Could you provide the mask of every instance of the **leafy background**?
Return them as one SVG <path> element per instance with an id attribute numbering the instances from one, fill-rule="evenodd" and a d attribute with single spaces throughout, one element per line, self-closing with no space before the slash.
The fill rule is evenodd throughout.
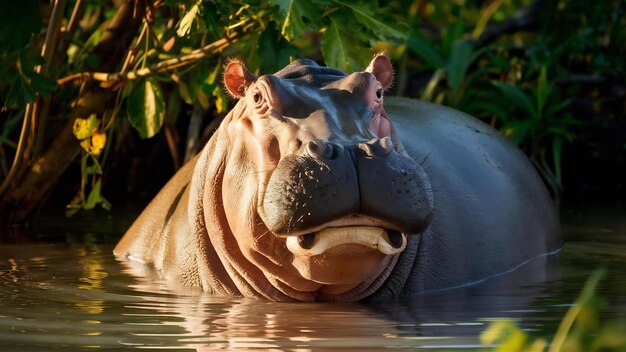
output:
<path id="1" fill-rule="evenodd" d="M 4 1 L 0 13 L 0 126 L 0 208 L 4 223 L 24 223 L 45 204 L 54 209 L 66 209 L 68 214 L 126 204 L 144 204 L 187 159 L 202 146 L 232 104 L 221 86 L 221 70 L 228 57 L 238 57 L 258 74 L 275 72 L 297 57 L 310 57 L 326 65 L 348 71 L 364 69 L 374 53 L 385 50 L 393 59 L 397 75 L 392 94 L 413 97 L 458 108 L 494 126 L 527 154 L 541 174 L 557 202 L 624 201 L 626 152 L 625 97 L 626 4 L 622 1 L 542 0 L 451 0 L 429 1 L 276 0 L 272 1 L 170 0 L 59 0 L 51 1 Z"/>

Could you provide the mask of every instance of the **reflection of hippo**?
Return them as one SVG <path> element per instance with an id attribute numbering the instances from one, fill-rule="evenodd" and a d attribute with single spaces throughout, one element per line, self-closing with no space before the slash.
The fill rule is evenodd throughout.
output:
<path id="1" fill-rule="evenodd" d="M 391 297 L 453 287 L 479 281 L 514 268 L 531 259 L 556 250 L 559 245 L 557 216 L 544 186 L 525 157 L 489 127 L 457 111 L 408 99 L 389 99 L 383 108 L 383 93 L 393 79 L 391 63 L 385 56 L 376 56 L 365 71 L 347 75 L 303 59 L 295 62 L 273 75 L 254 77 L 241 63 L 233 61 L 225 69 L 224 84 L 238 102 L 200 154 L 180 170 L 148 206 L 115 248 L 116 255 L 152 264 L 165 277 L 184 284 L 201 286 L 205 291 L 282 300 L 354 300 Z"/>

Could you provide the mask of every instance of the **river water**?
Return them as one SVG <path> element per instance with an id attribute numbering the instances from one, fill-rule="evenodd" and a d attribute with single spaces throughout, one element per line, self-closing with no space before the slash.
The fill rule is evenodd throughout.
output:
<path id="1" fill-rule="evenodd" d="M 599 267 L 607 267 L 608 274 L 598 287 L 598 295 L 606 300 L 607 308 L 601 314 L 601 319 L 626 321 L 626 208 L 618 206 L 563 211 L 562 215 L 565 244 L 560 256 L 558 274 L 552 273 L 549 280 L 513 288 L 498 278 L 481 285 L 390 302 L 339 304 L 313 303 L 277 303 L 241 298 L 211 296 L 193 289 L 176 289 L 147 274 L 138 273 L 142 268 L 116 261 L 110 252 L 121 234 L 118 227 L 104 225 L 82 231 L 61 218 L 66 227 L 41 227 L 41 233 L 54 230 L 57 241 L 14 245 L 0 245 L 0 351 L 12 351 L 169 349 L 183 351 L 248 350 L 293 351 L 378 350 L 391 349 L 463 350 L 490 350 L 493 346 L 481 345 L 479 335 L 496 319 L 505 317 L 515 320 L 520 327 L 536 336 L 549 336 L 555 332 L 562 317 L 580 292 L 587 278 Z"/>

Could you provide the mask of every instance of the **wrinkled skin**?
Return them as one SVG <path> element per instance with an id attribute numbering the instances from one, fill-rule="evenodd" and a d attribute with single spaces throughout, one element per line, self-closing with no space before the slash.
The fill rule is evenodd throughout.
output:
<path id="1" fill-rule="evenodd" d="M 165 278 L 186 285 L 195 285 L 215 294 L 233 294 L 277 300 L 325 301 L 348 301 L 389 298 L 470 284 L 514 269 L 524 263 L 559 249 L 558 218 L 543 184 L 524 155 L 486 125 L 460 112 L 408 99 L 384 99 L 384 91 L 393 80 L 393 70 L 386 56 L 376 56 L 365 71 L 347 75 L 301 59 L 275 74 L 255 77 L 240 62 L 233 61 L 225 68 L 224 85 L 238 101 L 201 153 L 174 176 L 123 237 L 115 249 L 116 256 L 151 264 Z"/>

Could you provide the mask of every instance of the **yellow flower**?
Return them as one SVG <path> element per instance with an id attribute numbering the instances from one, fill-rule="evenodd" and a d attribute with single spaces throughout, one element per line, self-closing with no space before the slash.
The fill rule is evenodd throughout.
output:
<path id="1" fill-rule="evenodd" d="M 89 153 L 91 148 L 91 140 L 89 139 L 85 139 L 79 142 L 81 146 L 85 151 Z"/>
<path id="2" fill-rule="evenodd" d="M 92 135 L 91 140 L 91 148 L 90 152 L 96 156 L 100 155 L 100 154 L 106 143 L 106 133 L 97 132 Z"/>
<path id="3" fill-rule="evenodd" d="M 97 130 L 99 126 L 100 122 L 98 118 L 97 118 L 95 114 L 91 114 L 88 118 L 77 118 L 74 123 L 73 128 L 73 132 L 77 139 L 81 140 L 86 139 L 92 136 Z"/>

